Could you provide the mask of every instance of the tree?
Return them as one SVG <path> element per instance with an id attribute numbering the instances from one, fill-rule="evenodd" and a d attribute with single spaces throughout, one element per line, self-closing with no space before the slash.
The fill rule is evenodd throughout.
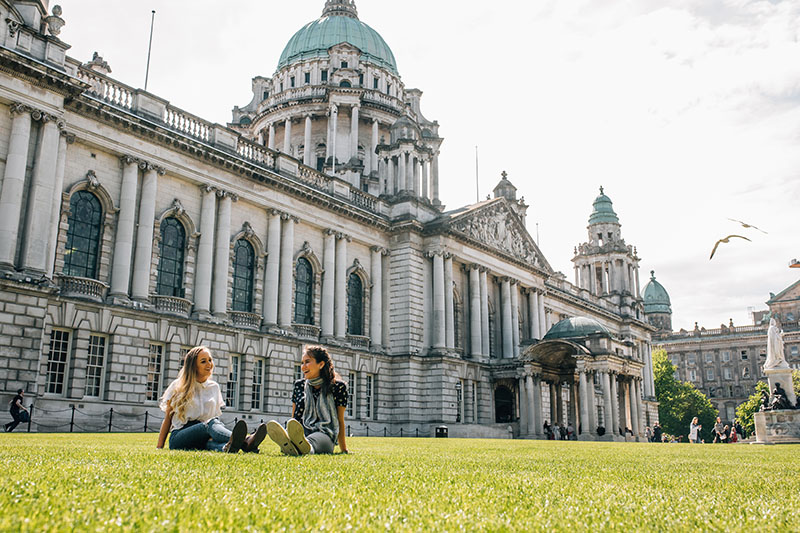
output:
<path id="1" fill-rule="evenodd" d="M 711 433 L 718 411 L 704 394 L 695 388 L 691 382 L 681 382 L 675 378 L 675 368 L 669 359 L 667 353 L 662 347 L 652 353 L 656 399 L 659 403 L 659 421 L 665 432 L 670 434 L 687 436 L 692 418 L 697 416 L 702 427 L 701 437 L 710 442 Z"/>
<path id="2" fill-rule="evenodd" d="M 754 434 L 754 413 L 760 409 L 761 405 L 761 392 L 764 391 L 770 395 L 769 387 L 766 382 L 760 381 L 756 383 L 754 393 L 748 397 L 748 399 L 736 408 L 736 416 L 748 436 Z M 792 373 L 792 385 L 796 396 L 800 397 L 800 371 L 794 370 Z"/>

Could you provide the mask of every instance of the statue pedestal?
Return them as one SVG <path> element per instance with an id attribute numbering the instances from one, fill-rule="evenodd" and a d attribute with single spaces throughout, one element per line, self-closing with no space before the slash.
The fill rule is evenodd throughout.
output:
<path id="1" fill-rule="evenodd" d="M 761 411 L 754 413 L 754 418 L 756 437 L 756 444 L 769 444 L 800 443 L 800 410 L 789 410 Z"/>
<path id="2" fill-rule="evenodd" d="M 779 368 L 767 369 L 764 372 L 768 379 L 770 394 L 774 389 L 775 383 L 780 383 L 781 387 L 786 391 L 786 395 L 789 401 L 792 406 L 796 405 L 797 398 L 794 392 L 792 380 L 792 369 L 788 365 L 784 368 Z"/>

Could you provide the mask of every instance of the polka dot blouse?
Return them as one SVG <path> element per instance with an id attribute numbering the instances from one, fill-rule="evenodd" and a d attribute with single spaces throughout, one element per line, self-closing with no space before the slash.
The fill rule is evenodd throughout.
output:
<path id="1" fill-rule="evenodd" d="M 294 418 L 302 422 L 305 406 L 305 379 L 300 379 L 295 381 L 292 396 L 292 401 L 295 405 Z M 347 407 L 348 401 L 348 392 L 346 383 L 342 381 L 336 381 L 330 386 L 330 391 L 334 399 L 334 403 L 336 407 Z M 321 389 L 315 389 L 312 387 L 311 389 L 316 398 L 320 395 Z"/>

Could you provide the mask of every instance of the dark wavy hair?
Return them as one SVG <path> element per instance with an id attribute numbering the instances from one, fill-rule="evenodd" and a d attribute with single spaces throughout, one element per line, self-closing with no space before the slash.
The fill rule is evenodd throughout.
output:
<path id="1" fill-rule="evenodd" d="M 325 347 L 320 345 L 307 345 L 304 350 L 304 354 L 310 356 L 318 363 L 325 363 L 321 370 L 320 375 L 324 381 L 323 385 L 326 390 L 333 383 L 337 381 L 342 381 L 341 376 L 335 370 L 333 362 L 329 353 Z"/>

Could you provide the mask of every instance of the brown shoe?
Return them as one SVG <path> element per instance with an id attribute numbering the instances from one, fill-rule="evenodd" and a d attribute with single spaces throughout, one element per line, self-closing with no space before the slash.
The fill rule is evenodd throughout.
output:
<path id="1" fill-rule="evenodd" d="M 239 420 L 235 425 L 228 443 L 223 448 L 223 452 L 228 453 L 237 453 L 242 448 L 246 436 L 247 427 L 244 420 Z"/>
<path id="2" fill-rule="evenodd" d="M 258 453 L 258 447 L 265 438 L 267 434 L 267 425 L 262 423 L 258 426 L 256 430 L 245 438 L 244 444 L 242 450 L 247 453 Z"/>

